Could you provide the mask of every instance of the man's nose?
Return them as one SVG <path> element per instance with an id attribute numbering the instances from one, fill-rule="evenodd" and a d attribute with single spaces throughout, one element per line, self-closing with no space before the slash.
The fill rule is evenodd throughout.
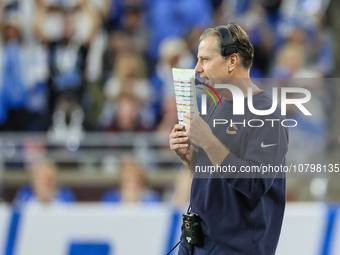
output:
<path id="1" fill-rule="evenodd" d="M 203 69 L 199 62 L 198 61 L 195 67 L 195 72 L 198 73 L 202 73 L 203 71 Z"/>

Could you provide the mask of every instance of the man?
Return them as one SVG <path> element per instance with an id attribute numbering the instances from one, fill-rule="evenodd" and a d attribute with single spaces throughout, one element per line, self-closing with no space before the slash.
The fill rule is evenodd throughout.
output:
<path id="1" fill-rule="evenodd" d="M 285 204 L 285 181 L 284 174 L 271 173 L 267 175 L 256 172 L 244 173 L 239 172 L 246 168 L 268 166 L 281 166 L 285 164 L 285 157 L 288 146 L 288 131 L 280 123 L 285 119 L 281 115 L 279 106 L 272 114 L 265 116 L 258 116 L 251 113 L 246 104 L 248 99 L 244 99 L 245 104 L 244 115 L 233 115 L 233 97 L 228 89 L 218 91 L 222 98 L 222 103 L 211 107 L 207 114 L 206 122 L 200 117 L 193 114 L 185 114 L 185 121 L 188 125 L 175 125 L 170 136 L 170 147 L 179 157 L 188 168 L 195 169 L 191 192 L 191 211 L 200 217 L 204 240 L 203 246 L 194 246 L 193 254 L 198 255 L 202 254 L 255 255 L 268 255 L 275 254 L 281 228 Z M 238 50 L 234 53 L 222 55 L 224 44 L 219 32 L 213 28 L 206 29 L 201 36 L 198 52 L 198 62 L 195 68 L 196 72 L 212 86 L 224 79 L 236 86 L 243 92 L 245 98 L 252 96 L 254 109 L 265 110 L 272 108 L 272 100 L 270 96 L 256 87 L 251 81 L 249 75 L 249 70 L 252 64 L 254 51 L 247 35 L 237 24 L 230 23 L 227 27 Z M 201 169 L 208 166 L 234 167 L 235 172 L 222 172 L 213 174 L 197 172 L 197 168 Z M 178 255 L 186 255 L 191 253 L 188 243 L 182 238 Z M 263 126 L 255 128 L 246 124 L 253 118 L 264 122 Z M 218 119 L 232 120 L 234 124 L 220 125 L 215 125 Z M 280 119 L 275 123 L 265 119 Z M 248 88 L 251 88 L 252 95 L 248 95 Z"/>

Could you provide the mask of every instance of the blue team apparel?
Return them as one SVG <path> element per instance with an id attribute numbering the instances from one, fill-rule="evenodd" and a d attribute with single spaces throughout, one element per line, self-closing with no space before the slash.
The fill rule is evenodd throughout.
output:
<path id="1" fill-rule="evenodd" d="M 268 176 L 259 173 L 239 174 L 220 173 L 209 178 L 209 174 L 202 178 L 195 173 L 192 185 L 191 196 L 191 209 L 201 217 L 203 233 L 209 237 L 225 254 L 234 255 L 274 255 L 280 234 L 285 206 L 285 175 L 281 173 L 275 173 Z M 256 116 L 248 110 L 247 98 L 244 102 L 245 115 L 233 115 L 233 102 L 223 99 L 221 105 L 210 107 L 207 116 L 211 115 L 208 122 L 214 135 L 231 151 L 222 163 L 221 167 L 234 166 L 239 171 L 241 167 L 262 166 L 285 166 L 285 158 L 288 148 L 288 129 L 282 126 L 280 122 L 284 120 L 279 105 L 275 112 L 268 116 Z M 270 109 L 272 105 L 272 98 L 266 93 L 262 91 L 253 96 L 253 104 L 255 109 L 260 110 Z M 195 166 L 212 166 L 211 162 L 203 149 L 198 148 L 198 156 Z M 255 128 L 248 125 L 248 121 L 253 119 L 262 120 L 264 126 Z M 228 125 L 213 125 L 213 119 L 228 119 Z M 251 121 L 252 126 L 259 125 L 260 121 Z M 280 121 L 266 121 L 269 119 L 277 119 Z M 229 125 L 231 119 L 236 126 Z"/>

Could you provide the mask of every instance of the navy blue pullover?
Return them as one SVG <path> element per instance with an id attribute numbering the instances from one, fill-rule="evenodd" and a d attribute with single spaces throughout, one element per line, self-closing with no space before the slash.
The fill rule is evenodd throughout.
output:
<path id="1" fill-rule="evenodd" d="M 263 175 L 259 173 L 247 173 L 247 178 L 237 178 L 246 176 L 236 173 L 232 175 L 222 172 L 217 176 L 202 178 L 198 178 L 196 172 L 192 183 L 191 196 L 191 205 L 192 211 L 198 214 L 202 220 L 203 233 L 207 235 L 229 255 L 274 255 L 276 249 L 281 229 L 285 205 L 285 174 Z M 280 122 L 284 120 L 279 105 L 274 113 L 268 116 L 257 116 L 250 112 L 248 108 L 247 99 L 245 99 L 245 115 L 233 115 L 233 102 L 222 99 L 222 105 L 218 105 L 213 111 L 214 105 L 210 107 L 207 116 L 211 115 L 208 122 L 213 133 L 230 151 L 220 166 L 235 166 L 238 172 L 242 167 L 261 166 L 285 166 L 285 157 L 288 147 L 288 129 L 282 126 Z M 255 109 L 260 110 L 270 109 L 272 105 L 272 98 L 266 93 L 262 91 L 253 96 L 253 104 Z M 195 167 L 212 166 L 211 162 L 203 149 L 199 148 Z M 247 126 L 249 119 L 263 119 L 264 126 L 256 128 Z M 227 119 L 229 124 L 213 126 L 213 119 Z M 241 123 L 245 121 L 245 125 L 239 124 L 229 127 L 231 118 L 235 122 Z M 280 119 L 280 121 L 266 121 L 266 119 Z M 260 125 L 254 121 L 250 125 Z M 227 129 L 232 132 L 227 133 Z"/>

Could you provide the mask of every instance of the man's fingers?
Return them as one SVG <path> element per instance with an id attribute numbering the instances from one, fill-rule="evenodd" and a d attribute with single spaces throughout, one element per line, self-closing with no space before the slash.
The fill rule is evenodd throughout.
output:
<path id="1" fill-rule="evenodd" d="M 182 131 L 178 131 L 180 132 L 172 132 L 169 136 L 170 140 L 171 139 L 179 137 L 186 137 L 186 132 Z"/>
<path id="2" fill-rule="evenodd" d="M 193 119 L 196 115 L 193 113 L 188 112 L 183 115 L 185 117 L 183 118 L 189 119 Z"/>
<path id="3" fill-rule="evenodd" d="M 172 139 L 171 142 L 173 144 L 180 144 L 189 142 L 189 138 L 187 137 L 183 137 L 185 138 L 180 138 Z"/>
<path id="4" fill-rule="evenodd" d="M 175 144 L 171 146 L 171 150 L 176 150 L 180 149 L 187 148 L 191 145 L 188 144 Z"/>
<path id="5" fill-rule="evenodd" d="M 173 132 L 178 131 L 179 131 L 185 128 L 185 126 L 181 124 L 176 124 L 173 129 Z"/>
<path id="6" fill-rule="evenodd" d="M 184 137 L 186 138 L 176 138 L 170 139 L 169 143 L 171 144 L 169 145 L 181 144 L 188 143 L 186 144 L 190 143 L 190 141 L 188 137 Z"/>
<path id="7" fill-rule="evenodd" d="M 190 124 L 190 119 L 186 118 L 184 118 L 183 121 L 184 122 L 188 124 Z"/>
<path id="8" fill-rule="evenodd" d="M 189 112 L 188 112 L 183 115 L 183 116 L 188 119 L 192 118 L 191 117 L 191 113 Z"/>
<path id="9" fill-rule="evenodd" d="M 180 137 L 186 137 L 186 132 L 184 131 L 180 131 L 182 132 L 177 132 L 179 138 Z"/>
<path id="10" fill-rule="evenodd" d="M 190 144 L 190 141 L 187 135 L 186 131 L 181 131 L 185 129 L 185 126 L 180 124 L 176 124 L 173 129 L 169 136 L 170 142 L 169 140 L 170 145 L 170 149 L 174 151 L 181 149 L 184 149 L 189 148 Z"/>

